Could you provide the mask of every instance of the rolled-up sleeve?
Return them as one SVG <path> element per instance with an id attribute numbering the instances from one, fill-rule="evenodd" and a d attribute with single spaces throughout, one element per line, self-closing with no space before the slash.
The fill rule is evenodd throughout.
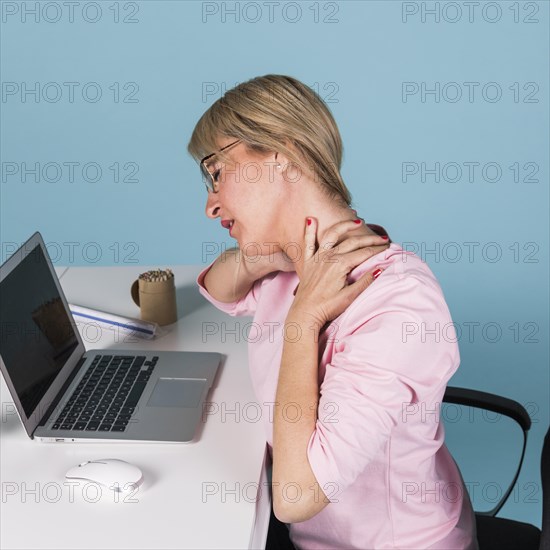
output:
<path id="1" fill-rule="evenodd" d="M 311 468 L 320 486 L 337 488 L 330 501 L 337 501 L 337 495 L 350 486 L 376 456 L 402 418 L 404 406 L 424 399 L 443 387 L 459 366 L 458 344 L 453 339 L 454 327 L 445 327 L 445 338 L 426 329 L 442 331 L 441 327 L 452 322 L 443 296 L 436 286 L 411 276 L 401 277 L 381 277 L 372 286 L 372 292 L 367 292 L 350 307 L 351 330 L 343 335 L 337 333 L 338 343 L 331 361 L 327 363 L 324 378 L 321 384 L 316 427 L 308 443 L 307 453 Z M 373 288 L 379 280 L 381 284 L 378 289 Z"/>
<path id="2" fill-rule="evenodd" d="M 255 281 L 248 293 L 238 300 L 231 302 L 222 302 L 216 299 L 209 293 L 204 285 L 204 278 L 216 260 L 215 260 L 200 272 L 196 279 L 201 295 L 214 305 L 215 307 L 231 316 L 254 316 L 256 309 L 262 286 L 272 279 L 276 274 L 275 272 Z"/>

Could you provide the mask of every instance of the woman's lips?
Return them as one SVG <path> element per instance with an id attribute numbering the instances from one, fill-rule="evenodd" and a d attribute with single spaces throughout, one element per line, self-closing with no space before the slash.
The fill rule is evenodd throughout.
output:
<path id="1" fill-rule="evenodd" d="M 220 222 L 223 227 L 229 230 L 230 236 L 231 234 L 231 228 L 234 223 L 235 223 L 234 220 L 232 220 L 226 219 L 228 220 L 223 220 Z"/>

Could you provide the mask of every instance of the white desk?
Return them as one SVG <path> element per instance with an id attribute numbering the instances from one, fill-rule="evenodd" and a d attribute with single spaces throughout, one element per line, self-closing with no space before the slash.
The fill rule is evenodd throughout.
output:
<path id="1" fill-rule="evenodd" d="M 199 428 L 197 442 L 187 444 L 85 443 L 39 443 L 28 438 L 17 416 L 3 378 L 1 385 L 2 408 L 0 466 L 2 493 L 0 516 L 1 547 L 12 549 L 101 549 L 264 548 L 269 521 L 270 505 L 266 467 L 265 436 L 260 422 L 242 412 L 246 403 L 256 403 L 249 377 L 246 337 L 231 335 L 202 337 L 203 322 L 226 323 L 226 327 L 243 327 L 249 318 L 232 318 L 218 311 L 199 294 L 194 280 L 203 267 L 182 266 L 173 268 L 176 279 L 179 321 L 167 328 L 169 333 L 151 341 L 125 338 L 110 331 L 78 324 L 86 348 L 152 349 L 220 352 L 226 356 L 207 399 L 218 412 L 207 416 Z M 130 298 L 130 284 L 147 266 L 119 267 L 56 268 L 68 301 L 75 304 L 135 317 L 140 313 Z M 90 485 L 84 492 L 84 481 L 71 491 L 63 476 L 69 468 L 87 460 L 110 457 L 124 459 L 139 466 L 144 473 L 144 483 L 133 497 L 134 502 L 115 501 L 115 493 L 105 489 L 99 493 Z"/>

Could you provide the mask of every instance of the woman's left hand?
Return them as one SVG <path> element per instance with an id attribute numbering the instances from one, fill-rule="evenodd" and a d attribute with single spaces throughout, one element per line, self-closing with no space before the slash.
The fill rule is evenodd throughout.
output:
<path id="1" fill-rule="evenodd" d="M 358 265 L 387 248 L 387 244 L 377 235 L 364 235 L 360 237 L 347 237 L 334 248 L 334 242 L 319 243 L 319 247 L 316 251 L 317 219 L 309 217 L 312 223 L 308 226 L 306 221 L 303 272 L 296 295 L 287 317 L 311 318 L 320 330 L 328 322 L 339 316 L 380 274 L 383 270 L 378 268 L 361 276 L 356 282 L 348 284 L 347 275 Z"/>

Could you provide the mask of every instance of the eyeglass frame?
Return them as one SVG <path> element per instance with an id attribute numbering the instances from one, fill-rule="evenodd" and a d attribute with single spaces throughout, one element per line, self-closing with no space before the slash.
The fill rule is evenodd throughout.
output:
<path id="1" fill-rule="evenodd" d="M 210 154 L 204 157 L 200 162 L 201 171 L 206 180 L 205 185 L 208 193 L 219 193 L 219 187 L 216 191 L 215 188 L 216 183 L 214 180 L 214 173 L 211 173 L 207 168 L 205 163 L 208 159 L 242 141 L 243 140 L 239 139 L 220 149 L 220 150 Z"/>

